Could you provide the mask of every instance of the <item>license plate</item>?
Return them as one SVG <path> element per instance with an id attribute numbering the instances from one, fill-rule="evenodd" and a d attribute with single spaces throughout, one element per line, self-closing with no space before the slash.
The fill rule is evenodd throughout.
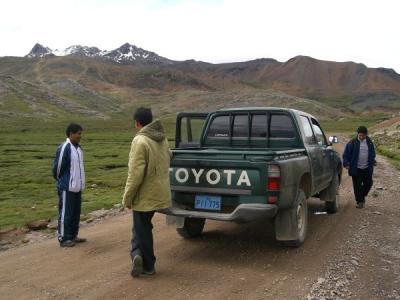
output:
<path id="1" fill-rule="evenodd" d="M 197 195 L 195 197 L 195 208 L 197 209 L 214 210 L 218 211 L 221 210 L 221 197 L 219 196 L 198 195 Z"/>

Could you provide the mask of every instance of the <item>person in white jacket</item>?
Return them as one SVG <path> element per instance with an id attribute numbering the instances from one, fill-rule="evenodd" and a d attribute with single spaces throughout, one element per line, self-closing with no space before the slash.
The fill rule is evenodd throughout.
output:
<path id="1" fill-rule="evenodd" d="M 73 247 L 77 243 L 81 243 L 86 241 L 86 239 L 78 237 L 81 208 L 81 196 L 85 186 L 85 177 L 83 159 L 83 152 L 80 144 L 83 128 L 77 124 L 71 123 L 66 130 L 67 140 L 58 147 L 52 168 L 53 176 L 56 180 L 59 199 L 58 214 L 58 238 L 61 247 Z"/>

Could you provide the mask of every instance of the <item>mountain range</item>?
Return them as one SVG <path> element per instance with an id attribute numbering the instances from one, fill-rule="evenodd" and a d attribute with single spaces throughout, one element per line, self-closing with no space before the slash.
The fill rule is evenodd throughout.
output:
<path id="1" fill-rule="evenodd" d="M 127 111 L 140 104 L 152 105 L 161 113 L 171 113 L 181 110 L 209 111 L 218 108 L 248 105 L 267 106 L 287 106 L 302 109 L 317 114 L 321 114 L 320 118 L 340 118 L 343 113 L 360 114 L 381 113 L 389 115 L 400 111 L 400 75 L 391 69 L 379 68 L 370 68 L 360 63 L 325 61 L 306 56 L 296 56 L 283 63 L 271 58 L 264 58 L 243 62 L 216 64 L 192 60 L 182 61 L 174 61 L 127 43 L 114 50 L 107 51 L 94 47 L 75 45 L 63 50 L 52 50 L 37 43 L 25 57 L 0 57 L 0 116 L 33 116 L 48 117 L 67 116 L 73 113 L 90 116 L 105 117 Z"/>
<path id="2" fill-rule="evenodd" d="M 74 56 L 93 57 L 108 59 L 117 63 L 126 63 L 139 62 L 167 64 L 172 63 L 172 61 L 160 56 L 153 52 L 145 50 L 134 45 L 127 43 L 124 44 L 118 48 L 110 51 L 100 49 L 96 47 L 92 47 L 77 45 L 70 46 L 63 50 L 53 50 L 38 43 L 36 43 L 30 52 L 25 56 L 29 58 L 39 58 L 55 56 L 66 56 L 70 55 Z"/>

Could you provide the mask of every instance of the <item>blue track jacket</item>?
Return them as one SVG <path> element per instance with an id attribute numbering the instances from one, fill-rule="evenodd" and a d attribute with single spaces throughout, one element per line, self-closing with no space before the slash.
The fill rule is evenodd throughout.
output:
<path id="1" fill-rule="evenodd" d="M 57 181 L 57 188 L 60 190 L 74 192 L 80 192 L 84 190 L 85 186 L 85 177 L 83 161 L 83 153 L 80 145 L 74 146 L 68 137 L 65 142 L 59 146 L 56 152 L 56 156 L 53 162 L 52 170 L 53 176 Z"/>

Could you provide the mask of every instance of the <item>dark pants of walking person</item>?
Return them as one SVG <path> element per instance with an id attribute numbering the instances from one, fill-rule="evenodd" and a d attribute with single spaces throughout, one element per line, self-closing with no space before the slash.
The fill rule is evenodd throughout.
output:
<path id="1" fill-rule="evenodd" d="M 355 196 L 357 204 L 358 203 L 364 203 L 365 201 L 365 196 L 367 196 L 373 184 L 372 176 L 369 172 L 367 167 L 366 169 L 357 169 L 357 174 L 356 176 L 352 176 L 353 186 Z"/>
<path id="2" fill-rule="evenodd" d="M 78 236 L 81 208 L 81 192 L 73 192 L 58 190 L 59 201 L 58 212 L 58 239 L 60 243 L 69 240 L 74 240 Z"/>
<path id="3" fill-rule="evenodd" d="M 147 271 L 153 270 L 155 265 L 156 257 L 154 256 L 153 243 L 153 236 L 152 232 L 153 226 L 151 221 L 155 213 L 154 211 L 147 212 L 133 211 L 133 220 L 132 237 L 132 241 L 131 258 L 133 259 L 135 255 L 140 255 L 143 260 L 143 269 Z"/>

